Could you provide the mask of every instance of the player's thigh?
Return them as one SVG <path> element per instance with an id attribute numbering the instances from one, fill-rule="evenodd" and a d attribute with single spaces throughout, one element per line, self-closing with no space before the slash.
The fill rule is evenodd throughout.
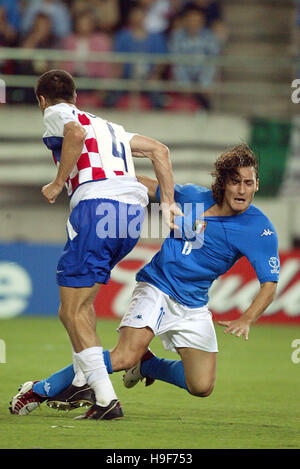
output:
<path id="1" fill-rule="evenodd" d="M 110 353 L 112 364 L 114 370 L 120 369 L 118 370 L 128 369 L 135 365 L 141 358 L 146 351 L 150 343 L 154 336 L 153 331 L 148 327 L 137 328 L 126 326 L 120 328 L 118 343 Z"/>
<path id="2" fill-rule="evenodd" d="M 195 395 L 204 396 L 209 395 L 212 391 L 214 386 L 216 375 L 217 356 L 217 352 L 209 352 L 193 348 L 176 348 L 183 362 L 184 369 L 187 386 L 190 392 Z"/>
<path id="3" fill-rule="evenodd" d="M 89 309 L 93 308 L 93 304 L 98 293 L 100 288 L 101 284 L 95 282 L 95 285 L 91 287 L 68 287 L 60 286 L 59 289 L 61 305 L 60 306 L 60 312 L 74 311 L 75 312 L 82 308 Z"/>

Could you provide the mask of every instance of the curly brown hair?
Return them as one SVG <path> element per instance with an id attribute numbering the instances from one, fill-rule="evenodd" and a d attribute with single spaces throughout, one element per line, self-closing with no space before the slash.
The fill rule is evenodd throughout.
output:
<path id="1" fill-rule="evenodd" d="M 234 147 L 222 153 L 216 160 L 214 165 L 215 169 L 212 173 L 214 180 L 212 186 L 212 194 L 214 199 L 218 205 L 221 205 L 223 201 L 226 183 L 235 176 L 238 176 L 238 168 L 249 167 L 254 167 L 256 174 L 256 178 L 258 178 L 258 162 L 254 153 L 246 143 L 242 143 L 234 146 Z"/>

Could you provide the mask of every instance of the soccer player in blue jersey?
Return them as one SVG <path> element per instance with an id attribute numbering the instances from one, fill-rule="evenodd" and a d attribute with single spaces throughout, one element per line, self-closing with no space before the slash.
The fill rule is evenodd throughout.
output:
<path id="1" fill-rule="evenodd" d="M 208 309 L 208 291 L 213 281 L 226 272 L 243 256 L 247 257 L 254 269 L 260 284 L 260 290 L 246 311 L 236 320 L 218 322 L 225 327 L 225 332 L 248 340 L 250 327 L 273 301 L 279 276 L 279 262 L 277 235 L 274 227 L 267 217 L 251 203 L 258 188 L 258 166 L 254 154 L 246 144 L 240 144 L 218 157 L 215 164 L 214 179 L 211 190 L 191 184 L 175 186 L 175 200 L 184 212 L 184 218 L 190 218 L 191 223 L 186 225 L 176 222 L 183 229 L 173 230 L 153 259 L 136 274 L 137 282 L 128 311 L 123 318 L 119 327 L 119 341 L 114 349 L 103 353 L 108 372 L 127 370 L 123 379 L 127 389 L 145 378 L 147 386 L 158 379 L 185 389 L 193 395 L 203 397 L 209 396 L 214 388 L 218 347 L 211 313 Z M 52 380 L 60 385 L 55 388 L 63 392 L 50 400 L 48 395 L 34 396 L 37 402 L 48 399 L 48 405 L 70 409 L 77 406 L 76 389 L 63 369 L 40 383 L 45 383 Z M 165 348 L 179 353 L 180 360 L 165 360 L 154 355 L 148 348 L 151 341 L 156 334 L 160 337 Z M 156 181 L 145 177 L 139 177 L 139 181 L 146 185 L 150 196 L 160 198 L 160 188 Z M 21 404 L 26 411 L 27 402 L 25 398 Z"/>

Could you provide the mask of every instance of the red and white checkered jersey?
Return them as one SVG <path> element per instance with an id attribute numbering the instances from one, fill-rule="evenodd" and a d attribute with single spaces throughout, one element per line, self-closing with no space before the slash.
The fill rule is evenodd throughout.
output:
<path id="1" fill-rule="evenodd" d="M 61 157 L 64 131 L 64 126 L 70 122 L 76 122 L 83 126 L 86 131 L 86 136 L 82 152 L 76 164 L 72 170 L 66 183 L 68 195 L 75 198 L 77 202 L 83 198 L 111 198 L 129 203 L 141 203 L 144 207 L 148 202 L 148 198 L 144 193 L 144 186 L 139 183 L 135 177 L 130 145 L 130 140 L 134 134 L 127 133 L 122 126 L 115 124 L 83 111 L 67 103 L 61 103 L 45 109 L 44 116 L 44 123 L 46 130 L 43 136 L 43 141 L 52 152 L 55 163 L 59 165 Z M 99 184 L 99 180 L 104 182 Z M 107 193 L 108 188 L 109 197 Z"/>

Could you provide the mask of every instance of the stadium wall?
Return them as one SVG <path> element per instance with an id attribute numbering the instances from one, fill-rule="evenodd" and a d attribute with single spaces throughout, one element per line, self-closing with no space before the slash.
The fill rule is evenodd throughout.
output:
<path id="1" fill-rule="evenodd" d="M 56 265 L 63 248 L 61 244 L 20 243 L 0 243 L 0 319 L 7 319 L 21 315 L 39 315 L 52 316 L 57 314 L 59 304 L 58 293 L 58 288 L 55 281 Z M 161 245 L 145 243 L 141 240 L 133 251 L 113 271 L 108 285 L 102 287 L 95 303 L 97 317 L 116 318 L 122 317 L 128 307 L 135 282 L 135 274 L 144 264 L 148 262 Z M 226 274 L 215 281 L 210 291 L 210 301 L 209 306 L 215 319 L 232 319 L 238 317 L 248 306 L 259 288 L 259 283 L 251 266 L 246 259 L 242 259 Z M 300 249 L 280 252 L 281 264 L 281 275 L 276 299 L 259 320 L 259 322 L 292 323 L 300 325 Z"/>

